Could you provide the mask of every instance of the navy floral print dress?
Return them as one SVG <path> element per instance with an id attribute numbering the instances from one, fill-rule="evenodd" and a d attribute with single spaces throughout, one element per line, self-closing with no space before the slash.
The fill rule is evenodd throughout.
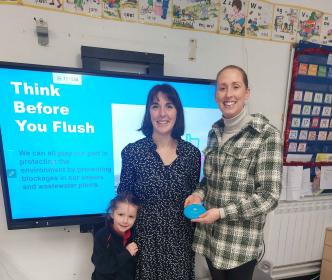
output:
<path id="1" fill-rule="evenodd" d="M 199 180 L 201 159 L 199 150 L 191 144 L 181 139 L 177 140 L 177 157 L 172 164 L 165 166 L 156 150 L 156 146 L 151 138 L 147 137 L 126 146 L 122 152 L 122 168 L 118 193 L 125 191 L 131 191 L 141 200 L 141 207 L 136 222 L 136 239 L 139 249 L 136 273 L 136 279 L 145 280 L 194 280 L 194 253 L 192 249 L 194 226 L 183 215 L 184 200 L 192 193 Z"/>

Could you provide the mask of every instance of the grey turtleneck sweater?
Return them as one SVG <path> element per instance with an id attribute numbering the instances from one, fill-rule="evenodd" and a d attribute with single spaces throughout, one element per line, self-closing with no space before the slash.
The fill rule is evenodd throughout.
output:
<path id="1" fill-rule="evenodd" d="M 236 116 L 232 118 L 228 119 L 224 118 L 224 125 L 225 125 L 223 133 L 221 138 L 221 142 L 220 144 L 222 145 L 229 139 L 234 135 L 239 132 L 242 128 L 246 126 L 247 124 L 252 118 L 248 113 L 246 106 L 245 106 L 240 113 Z"/>

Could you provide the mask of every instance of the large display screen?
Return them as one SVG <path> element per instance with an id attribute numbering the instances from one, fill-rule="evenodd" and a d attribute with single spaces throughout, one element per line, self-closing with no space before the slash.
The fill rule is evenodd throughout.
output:
<path id="1" fill-rule="evenodd" d="M 0 65 L 0 99 L 1 157 L 1 178 L 8 225 L 8 229 L 91 223 L 102 217 L 111 198 L 115 195 L 121 172 L 121 150 L 128 144 L 145 136 L 138 130 L 142 121 L 148 92 L 155 84 L 168 83 L 175 87 L 179 94 L 184 107 L 186 128 L 183 138 L 196 146 L 202 151 L 206 145 L 208 132 L 214 122 L 221 117 L 214 100 L 214 86 L 211 81 L 184 78 L 166 77 L 151 78 L 146 76 L 124 75 L 102 72 L 86 73 L 79 69 L 51 67 L 33 65 L 2 63 Z"/>

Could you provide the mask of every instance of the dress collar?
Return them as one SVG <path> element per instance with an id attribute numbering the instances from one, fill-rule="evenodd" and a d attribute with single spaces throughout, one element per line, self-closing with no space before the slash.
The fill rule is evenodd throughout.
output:
<path id="1" fill-rule="evenodd" d="M 157 147 L 157 146 L 154 142 L 151 136 L 147 136 L 145 139 L 148 148 L 153 151 L 156 151 Z M 177 141 L 177 147 L 176 152 L 178 155 L 183 154 L 184 140 L 180 139 L 176 139 Z"/>

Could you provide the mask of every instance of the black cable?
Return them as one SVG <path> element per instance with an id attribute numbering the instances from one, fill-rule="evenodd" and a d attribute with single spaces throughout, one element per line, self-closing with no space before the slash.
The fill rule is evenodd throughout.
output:
<path id="1" fill-rule="evenodd" d="M 257 265 L 260 261 L 261 263 L 261 261 L 263 258 L 265 254 L 265 243 L 263 238 L 263 248 L 262 252 L 257 261 Z"/>
<path id="2" fill-rule="evenodd" d="M 320 274 L 319 274 L 313 278 L 309 279 L 311 280 L 315 280 L 319 278 Z"/>

